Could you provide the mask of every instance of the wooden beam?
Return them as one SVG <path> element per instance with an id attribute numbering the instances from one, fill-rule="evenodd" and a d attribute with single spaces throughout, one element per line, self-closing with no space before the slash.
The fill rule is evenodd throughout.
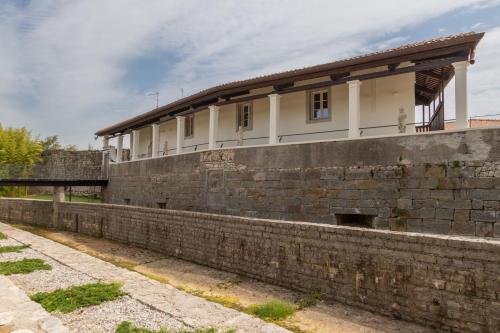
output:
<path id="1" fill-rule="evenodd" d="M 430 70 L 425 70 L 427 71 L 421 71 L 417 73 L 421 74 L 426 75 L 426 76 L 440 80 L 442 79 L 446 80 L 448 77 L 447 75 L 443 73 L 444 74 L 439 74 L 435 73 Z"/>
<path id="2" fill-rule="evenodd" d="M 273 86 L 273 89 L 278 92 L 294 86 L 294 82 L 289 82 L 287 83 L 276 85 Z"/>
<path id="3" fill-rule="evenodd" d="M 388 70 L 390 71 L 394 71 L 400 64 L 401 63 L 392 63 L 394 64 L 389 64 L 388 66 Z"/>
<path id="4" fill-rule="evenodd" d="M 331 80 L 334 81 L 341 79 L 345 77 L 348 77 L 350 74 L 350 72 L 345 72 L 343 73 L 339 73 L 331 74 L 330 77 Z"/>
<path id="5" fill-rule="evenodd" d="M 231 98 L 243 95 L 246 95 L 250 93 L 250 91 L 248 90 L 243 90 L 245 91 L 233 92 L 235 93 L 221 95 L 220 98 L 222 98 L 226 100 L 230 100 Z"/>
<path id="6" fill-rule="evenodd" d="M 434 95 L 436 94 L 436 91 L 433 90 L 421 85 L 415 84 L 415 90 L 417 90 L 427 94 Z"/>

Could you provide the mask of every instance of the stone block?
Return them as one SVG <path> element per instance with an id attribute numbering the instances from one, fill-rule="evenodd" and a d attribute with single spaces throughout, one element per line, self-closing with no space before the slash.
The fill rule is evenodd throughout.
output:
<path id="1" fill-rule="evenodd" d="M 494 188 L 495 183 L 494 182 L 494 178 L 490 177 L 486 177 L 482 178 L 465 178 L 462 180 L 462 184 L 463 188 L 472 189 L 490 189 Z"/>
<path id="2" fill-rule="evenodd" d="M 471 210 L 471 220 L 475 221 L 490 222 L 495 222 L 496 220 L 496 213 L 497 212 L 493 211 L 475 210 Z"/>
<path id="3" fill-rule="evenodd" d="M 448 200 L 453 200 L 454 198 L 454 194 L 452 190 L 431 190 L 430 193 L 430 197 L 435 199 Z"/>
<path id="4" fill-rule="evenodd" d="M 388 219 L 389 223 L 389 229 L 393 231 L 407 231 L 406 220 L 405 218 L 395 217 L 397 218 L 390 218 Z"/>
<path id="5" fill-rule="evenodd" d="M 443 208 L 439 208 L 437 209 L 436 210 L 436 219 L 445 219 L 450 220 L 454 218 L 454 210 L 452 209 Z"/>
<path id="6" fill-rule="evenodd" d="M 459 235 L 470 236 L 474 236 L 476 232 L 476 225 L 474 222 L 468 221 L 453 221 L 452 224 L 451 232 L 454 234 Z"/>
<path id="7" fill-rule="evenodd" d="M 481 200 L 500 200 L 500 189 L 472 189 L 470 194 L 470 198 L 472 199 Z"/>
<path id="8" fill-rule="evenodd" d="M 411 209 L 412 207 L 412 200 L 410 199 L 398 199 L 397 202 L 397 208 L 402 209 Z"/>
<path id="9" fill-rule="evenodd" d="M 333 168 L 331 169 L 323 169 L 321 170 L 320 179 L 325 180 L 343 180 L 345 176 L 344 172 L 344 168 Z"/>
<path id="10" fill-rule="evenodd" d="M 438 204 L 440 208 L 444 208 L 463 209 L 471 209 L 472 205 L 471 200 L 439 200 L 439 204 Z"/>
<path id="11" fill-rule="evenodd" d="M 422 232 L 422 227 L 423 229 L 422 223 L 422 219 L 407 219 L 406 222 L 407 231 L 410 232 Z"/>
<path id="12" fill-rule="evenodd" d="M 443 164 L 444 165 L 426 165 L 425 167 L 425 171 L 424 176 L 427 178 L 435 178 L 433 179 L 444 178 L 446 175 L 446 171 L 447 167 Z"/>
<path id="13" fill-rule="evenodd" d="M 488 222 L 477 222 L 475 223 L 476 227 L 476 230 L 475 235 L 481 237 L 493 237 L 494 235 L 494 224 L 496 223 Z"/>
<path id="14" fill-rule="evenodd" d="M 362 179 L 371 179 L 372 177 L 372 170 L 369 168 L 349 168 L 345 169 L 345 180 Z"/>
<path id="15" fill-rule="evenodd" d="M 454 211 L 453 220 L 457 222 L 464 222 L 469 221 L 470 217 L 470 210 L 460 209 L 455 209 Z"/>
<path id="16" fill-rule="evenodd" d="M 472 209 L 483 209 L 483 201 L 481 200 L 474 200 L 476 199 L 472 200 Z"/>
<path id="17" fill-rule="evenodd" d="M 451 229 L 451 221 L 449 220 L 427 219 L 423 219 L 422 222 L 422 232 L 427 233 L 443 234 L 447 234 L 450 233 Z"/>

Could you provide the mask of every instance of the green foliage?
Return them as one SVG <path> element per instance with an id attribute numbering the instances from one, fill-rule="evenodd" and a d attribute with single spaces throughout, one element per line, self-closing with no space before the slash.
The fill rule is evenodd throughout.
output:
<path id="1" fill-rule="evenodd" d="M 158 331 L 154 331 L 143 328 L 135 327 L 129 321 L 124 321 L 116 328 L 116 333 L 235 333 L 235 330 L 231 330 L 221 331 L 214 328 L 199 329 L 193 330 L 195 331 L 189 330 L 185 330 L 173 331 L 163 328 Z"/>
<path id="2" fill-rule="evenodd" d="M 28 245 L 21 245 L 19 246 L 0 246 L 0 254 L 3 253 L 13 252 L 18 253 L 22 252 L 22 250 L 27 248 L 30 246 Z"/>
<path id="3" fill-rule="evenodd" d="M 303 298 L 298 301 L 297 304 L 298 309 L 301 310 L 306 308 L 312 306 L 316 305 L 321 299 L 321 295 L 320 291 L 316 291 L 307 295 Z"/>
<path id="4" fill-rule="evenodd" d="M 12 261 L 0 262 L 0 274 L 6 275 L 19 274 L 25 274 L 30 273 L 34 271 L 41 270 L 51 270 L 52 268 L 50 265 L 46 264 L 43 260 L 39 259 L 25 259 L 18 261 Z"/>
<path id="5" fill-rule="evenodd" d="M 43 150 L 43 146 L 40 141 L 32 137 L 31 132 L 24 128 L 4 128 L 0 126 L 0 178 L 21 178 L 29 176 L 31 173 L 33 164 L 41 161 L 41 154 Z M 0 196 L 18 196 L 25 190 L 18 187 L 0 187 Z"/>
<path id="6" fill-rule="evenodd" d="M 59 145 L 59 140 L 57 135 L 53 135 L 55 136 L 50 136 L 40 141 L 41 144 L 43 148 L 43 151 L 53 150 L 57 150 L 62 148 L 60 144 Z"/>
<path id="7" fill-rule="evenodd" d="M 262 319 L 269 320 L 277 320 L 284 319 L 293 314 L 296 310 L 294 305 L 283 301 L 274 300 L 267 303 L 257 305 L 253 305 L 248 308 L 248 312 Z"/>
<path id="8" fill-rule="evenodd" d="M 3 239 L 7 239 L 7 237 L 4 233 L 0 232 L 0 240 Z"/>
<path id="9" fill-rule="evenodd" d="M 120 290 L 121 285 L 117 283 L 97 283 L 71 287 L 66 289 L 59 289 L 52 292 L 42 292 L 32 295 L 31 299 L 41 304 L 44 309 L 50 312 L 57 311 L 64 313 L 68 313 L 82 307 L 86 307 L 100 304 L 104 302 L 114 300 L 127 294 Z"/>

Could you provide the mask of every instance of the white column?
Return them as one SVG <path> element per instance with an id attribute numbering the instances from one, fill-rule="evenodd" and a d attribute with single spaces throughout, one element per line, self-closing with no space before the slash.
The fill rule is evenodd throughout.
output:
<path id="1" fill-rule="evenodd" d="M 123 143 L 123 135 L 121 135 L 117 137 L 117 152 L 116 161 L 117 163 L 122 162 Z"/>
<path id="2" fill-rule="evenodd" d="M 347 83 L 349 87 L 349 127 L 348 138 L 358 138 L 360 135 L 360 90 L 361 80 L 354 80 L 352 81 L 348 81 Z"/>
<path id="3" fill-rule="evenodd" d="M 129 160 L 133 160 L 134 153 L 133 138 L 133 132 L 132 130 L 129 134 Z"/>
<path id="4" fill-rule="evenodd" d="M 102 161 L 103 169 L 108 164 L 110 160 L 109 141 L 109 137 L 106 135 L 107 136 L 103 136 L 103 146 Z"/>
<path id="5" fill-rule="evenodd" d="M 152 157 L 158 157 L 159 155 L 159 124 L 153 124 L 151 125 L 152 129 Z"/>
<path id="6" fill-rule="evenodd" d="M 278 94 L 269 94 L 270 105 L 270 109 L 269 132 L 269 144 L 276 144 L 279 142 L 278 137 L 279 126 L 280 104 L 280 100 L 281 96 Z"/>
<path id="7" fill-rule="evenodd" d="M 456 129 L 469 128 L 468 109 L 467 82 L 467 70 L 469 63 L 468 61 L 460 61 L 453 64 L 455 71 L 455 99 L 456 121 Z"/>
<path id="8" fill-rule="evenodd" d="M 217 147 L 217 143 L 218 123 L 219 107 L 214 105 L 210 105 L 209 108 L 209 112 L 210 116 L 209 121 L 209 141 L 208 148 L 211 149 L 216 149 Z"/>
<path id="9" fill-rule="evenodd" d="M 103 150 L 107 150 L 109 147 L 109 137 L 107 136 L 103 136 Z"/>
<path id="10" fill-rule="evenodd" d="M 139 130 L 133 130 L 132 132 L 131 159 L 131 160 L 135 160 L 138 159 L 139 153 L 139 144 L 140 134 Z"/>
<path id="11" fill-rule="evenodd" d="M 182 153 L 184 144 L 185 130 L 185 117 L 181 116 L 177 116 L 179 117 L 176 117 L 177 121 L 177 146 L 176 153 L 178 154 Z"/>

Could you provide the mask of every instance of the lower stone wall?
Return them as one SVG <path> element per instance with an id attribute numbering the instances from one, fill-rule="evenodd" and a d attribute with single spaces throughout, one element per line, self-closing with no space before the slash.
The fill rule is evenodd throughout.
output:
<path id="1" fill-rule="evenodd" d="M 57 227 L 114 240 L 157 251 L 190 261 L 306 292 L 320 290 L 325 299 L 360 307 L 375 312 L 435 327 L 440 331 L 467 332 L 500 332 L 500 241 L 475 238 L 466 238 L 373 230 L 300 222 L 289 222 L 181 211 L 103 204 L 57 203 L 10 199 L 0 199 L 0 220 Z"/>
<path id="2" fill-rule="evenodd" d="M 373 228 L 400 231 L 491 237 L 500 237 L 500 127 L 456 132 L 443 132 L 390 137 L 225 149 L 176 155 L 109 165 L 109 182 L 103 193 L 104 202 L 108 203 L 194 211 L 292 221 L 304 221 L 328 224 L 342 224 L 342 219 L 369 218 Z"/>

